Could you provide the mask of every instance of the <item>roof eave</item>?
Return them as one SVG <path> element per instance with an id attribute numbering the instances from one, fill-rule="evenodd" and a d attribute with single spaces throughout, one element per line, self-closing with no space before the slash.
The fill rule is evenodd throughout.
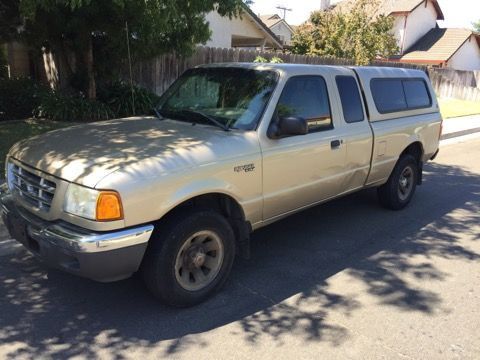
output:
<path id="1" fill-rule="evenodd" d="M 283 46 L 280 40 L 263 22 L 248 6 L 243 3 L 242 2 L 242 7 L 245 12 L 251 17 L 253 21 L 265 31 L 272 41 L 279 49 L 283 49 Z"/>

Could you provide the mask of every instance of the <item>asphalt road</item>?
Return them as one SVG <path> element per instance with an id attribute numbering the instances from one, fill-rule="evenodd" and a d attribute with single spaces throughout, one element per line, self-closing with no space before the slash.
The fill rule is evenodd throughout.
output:
<path id="1" fill-rule="evenodd" d="M 222 293 L 200 306 L 183 310 L 171 309 L 158 304 L 145 290 L 137 278 L 111 284 L 100 284 L 44 268 L 6 236 L 4 227 L 0 227 L 0 358 L 76 357 L 81 358 L 143 358 L 236 359 L 248 358 L 395 359 L 480 359 L 480 138 L 443 146 L 438 159 L 426 166 L 425 184 L 418 189 L 411 206 L 400 212 L 386 211 L 378 206 L 374 189 L 364 191 L 303 212 L 259 231 L 254 236 L 251 260 L 237 260 L 231 278 Z"/>

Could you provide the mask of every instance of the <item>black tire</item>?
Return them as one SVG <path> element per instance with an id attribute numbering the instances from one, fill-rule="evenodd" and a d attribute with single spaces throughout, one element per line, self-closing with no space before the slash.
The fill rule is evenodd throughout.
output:
<path id="1" fill-rule="evenodd" d="M 143 262 L 141 271 L 147 288 L 159 299 L 165 304 L 178 307 L 186 307 L 195 305 L 204 301 L 218 291 L 225 283 L 231 270 L 235 256 L 235 240 L 234 233 L 230 224 L 223 216 L 214 211 L 208 210 L 203 210 L 172 217 L 153 234 Z M 187 256 L 183 247 L 190 241 L 191 250 L 193 240 L 189 240 L 200 232 L 207 232 L 215 237 L 216 241 L 221 240 L 223 255 L 221 264 L 217 264 L 216 273 L 210 282 L 206 282 L 205 287 L 197 290 L 186 289 L 181 283 L 190 281 L 194 285 L 192 279 L 196 281 L 189 272 L 188 281 L 181 278 L 182 271 L 190 270 L 176 269 L 179 259 L 192 259 Z M 191 262 L 188 266 L 195 266 Z"/>
<path id="2" fill-rule="evenodd" d="M 414 194 L 418 180 L 419 174 L 419 168 L 417 160 L 412 155 L 406 154 L 399 159 L 394 169 L 387 182 L 383 185 L 379 187 L 377 191 L 380 204 L 386 208 L 393 210 L 401 210 L 409 204 Z M 403 176 L 409 172 L 411 173 L 410 183 L 409 184 L 408 189 L 403 187 L 405 177 Z M 406 192 L 402 194 L 402 188 Z"/>

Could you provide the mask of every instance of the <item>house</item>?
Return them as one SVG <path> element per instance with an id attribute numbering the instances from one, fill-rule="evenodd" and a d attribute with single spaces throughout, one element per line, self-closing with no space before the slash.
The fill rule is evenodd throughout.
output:
<path id="1" fill-rule="evenodd" d="M 402 55 L 395 59 L 401 62 L 435 66 L 435 67 L 450 68 L 458 70 L 480 70 L 480 34 L 474 33 L 470 30 L 465 29 L 449 28 L 444 29 L 440 28 L 433 28 Z"/>
<path id="2" fill-rule="evenodd" d="M 480 70 L 480 48 L 479 35 L 465 29 L 439 29 L 437 20 L 444 20 L 445 16 L 437 0 L 379 0 L 378 4 L 368 11 L 374 16 L 383 15 L 394 17 L 394 23 L 392 31 L 397 41 L 399 53 L 389 60 L 441 67 L 447 67 L 459 70 Z M 337 4 L 334 11 L 346 12 L 351 10 L 357 0 L 345 0 Z"/>
<path id="3" fill-rule="evenodd" d="M 266 48 L 275 49 L 283 49 L 282 41 L 274 34 L 270 28 L 265 25 L 259 17 L 252 12 L 248 6 L 244 5 L 240 16 L 230 18 L 221 16 L 215 10 L 206 15 L 206 19 L 209 23 L 211 32 L 211 38 L 205 45 L 211 47 L 230 48 L 258 48 L 262 50 Z"/>
<path id="4" fill-rule="evenodd" d="M 277 14 L 272 14 L 270 15 L 261 15 L 259 16 L 263 23 L 279 38 L 283 45 L 287 47 L 291 45 L 291 41 L 294 31 L 294 29 L 282 18 Z"/>

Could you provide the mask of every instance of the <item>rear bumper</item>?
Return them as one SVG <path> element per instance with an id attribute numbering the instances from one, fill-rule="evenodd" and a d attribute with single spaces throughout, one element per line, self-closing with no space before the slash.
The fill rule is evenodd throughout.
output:
<path id="1" fill-rule="evenodd" d="M 147 225 L 110 232 L 94 232 L 63 222 L 47 222 L 33 215 L 15 204 L 10 193 L 4 193 L 0 198 L 0 211 L 2 219 L 13 238 L 22 244 L 44 263 L 72 274 L 103 282 L 120 280 L 128 277 L 138 270 L 140 265 L 153 229 L 153 225 Z"/>

